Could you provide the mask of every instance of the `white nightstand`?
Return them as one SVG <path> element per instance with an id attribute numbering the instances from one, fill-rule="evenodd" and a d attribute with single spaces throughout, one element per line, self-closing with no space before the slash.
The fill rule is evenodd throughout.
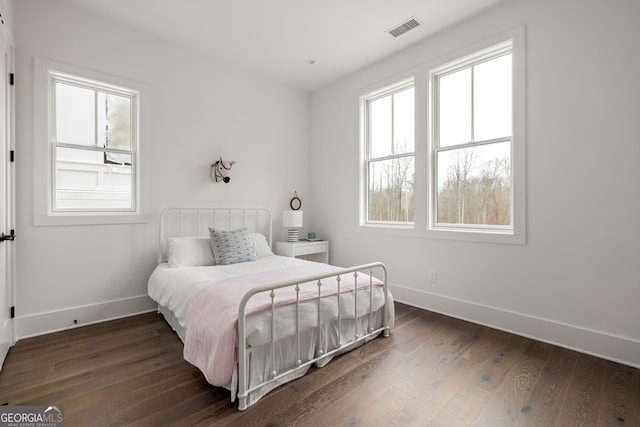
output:
<path id="1" fill-rule="evenodd" d="M 299 241 L 297 242 L 276 242 L 275 251 L 277 255 L 292 257 L 302 257 L 311 261 L 326 263 L 329 261 L 329 246 L 328 241 Z"/>

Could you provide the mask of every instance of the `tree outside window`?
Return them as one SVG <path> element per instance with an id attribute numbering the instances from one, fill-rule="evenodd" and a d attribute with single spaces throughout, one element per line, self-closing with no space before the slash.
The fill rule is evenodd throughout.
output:
<path id="1" fill-rule="evenodd" d="M 434 190 L 435 226 L 506 229 L 512 228 L 512 61 L 511 46 L 507 45 L 449 66 L 432 74 L 432 80 L 435 94 L 434 111 L 435 138 L 433 146 Z"/>
<path id="2" fill-rule="evenodd" d="M 363 104 L 365 110 L 366 146 L 366 223 L 413 223 L 414 219 L 415 142 L 414 131 L 414 90 L 412 81 L 403 83 L 365 98 Z"/>

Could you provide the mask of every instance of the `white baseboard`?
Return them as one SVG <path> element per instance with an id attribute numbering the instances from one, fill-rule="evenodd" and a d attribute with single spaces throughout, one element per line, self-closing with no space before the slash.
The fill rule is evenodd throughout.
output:
<path id="1" fill-rule="evenodd" d="M 157 304 L 147 295 L 134 297 L 109 301 L 89 305 L 73 307 L 65 309 L 16 317 L 16 340 L 36 336 L 115 319 L 157 310 Z"/>
<path id="2" fill-rule="evenodd" d="M 390 288 L 395 301 L 442 314 L 505 331 L 573 350 L 634 367 L 640 369 L 640 341 L 550 320 L 488 306 L 396 285 L 390 284 Z"/>

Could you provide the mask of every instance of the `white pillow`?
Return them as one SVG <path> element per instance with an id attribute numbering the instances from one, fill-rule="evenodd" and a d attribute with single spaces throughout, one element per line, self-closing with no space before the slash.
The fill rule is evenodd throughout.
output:
<path id="1" fill-rule="evenodd" d="M 257 258 L 262 258 L 262 257 L 274 255 L 264 235 L 260 233 L 249 233 L 253 239 L 255 244 L 256 254 Z"/>
<path id="2" fill-rule="evenodd" d="M 203 266 L 210 266 L 215 264 L 211 244 L 210 238 L 206 237 L 176 237 L 169 239 L 167 244 L 168 252 L 168 262 L 170 267 Z"/>

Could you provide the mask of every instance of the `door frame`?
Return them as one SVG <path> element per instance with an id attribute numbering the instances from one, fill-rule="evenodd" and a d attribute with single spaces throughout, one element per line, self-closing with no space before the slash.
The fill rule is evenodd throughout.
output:
<path id="1" fill-rule="evenodd" d="M 14 113 L 15 109 L 14 74 L 14 40 L 11 28 L 7 23 L 11 17 L 7 16 L 7 11 L 3 9 L 4 3 L 0 3 L 0 12 L 3 18 L 0 28 L 0 42 L 3 46 L 2 50 L 6 50 L 6 75 L 2 77 L 2 84 L 5 86 L 4 90 L 5 98 L 0 100 L 4 104 L 5 110 L 5 136 L 5 146 L 1 147 L 4 151 L 4 161 L 0 168 L 0 173 L 4 175 L 5 187 L 5 202 L 4 223 L 0 225 L 0 232 L 8 233 L 15 228 L 15 131 L 15 120 Z M 15 286 L 16 256 L 15 241 L 9 240 L 1 243 L 5 247 L 6 259 L 2 260 L 6 270 L 6 300 L 2 302 L 7 306 L 4 308 L 8 311 L 15 306 Z M 8 350 L 16 343 L 16 327 L 13 313 L 7 313 L 7 319 L 0 319 L 9 323 L 6 325 L 9 336 L 9 345 L 5 353 L 4 349 L 0 349 L 0 371 Z"/>

